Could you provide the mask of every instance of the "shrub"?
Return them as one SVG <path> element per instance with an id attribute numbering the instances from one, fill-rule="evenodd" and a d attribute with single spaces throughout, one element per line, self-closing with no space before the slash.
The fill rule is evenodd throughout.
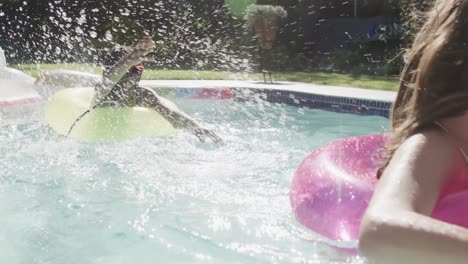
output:
<path id="1" fill-rule="evenodd" d="M 341 49 L 337 49 L 331 52 L 329 59 L 325 63 L 326 68 L 333 70 L 333 71 L 346 72 L 358 75 L 360 74 L 373 75 L 398 75 L 400 72 L 403 65 L 403 52 L 397 43 L 392 43 L 380 41 L 369 41 L 362 38 L 358 41 L 353 43 L 348 47 Z"/>
<path id="2" fill-rule="evenodd" d="M 400 22 L 405 30 L 401 31 L 401 39 L 403 40 L 403 44 L 406 46 L 410 45 L 414 38 L 414 35 L 418 32 L 424 21 L 423 17 L 423 13 L 433 6 L 434 0 L 399 0 L 390 2 L 391 4 L 390 8 L 392 9 L 395 16 L 399 17 Z"/>
<path id="3" fill-rule="evenodd" d="M 258 17 L 262 17 L 265 21 L 267 23 L 273 23 L 273 20 L 277 18 L 285 18 L 287 17 L 287 13 L 284 8 L 280 6 L 266 5 L 251 5 L 246 9 L 246 14 L 244 18 L 246 20 L 246 24 L 247 28 L 252 29 L 253 29 L 254 26 Z"/>

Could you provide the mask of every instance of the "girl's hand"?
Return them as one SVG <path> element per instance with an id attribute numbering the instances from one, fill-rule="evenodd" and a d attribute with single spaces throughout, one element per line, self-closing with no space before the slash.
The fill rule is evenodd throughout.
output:
<path id="1" fill-rule="evenodd" d="M 221 145 L 224 144 L 223 140 L 213 132 L 210 130 L 200 127 L 193 130 L 193 134 L 202 142 L 205 142 L 205 138 L 207 137 L 211 139 L 214 142 Z"/>
<path id="2" fill-rule="evenodd" d="M 141 52 L 145 54 L 152 51 L 153 50 L 155 46 L 155 42 L 153 40 L 151 36 L 144 36 L 143 38 L 139 40 L 135 46 L 135 50 Z"/>

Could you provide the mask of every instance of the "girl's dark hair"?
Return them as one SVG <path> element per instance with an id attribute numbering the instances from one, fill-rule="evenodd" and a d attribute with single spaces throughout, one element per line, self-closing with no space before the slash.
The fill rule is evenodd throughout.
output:
<path id="1" fill-rule="evenodd" d="M 419 132 L 434 127 L 434 123 L 440 119 L 462 115 L 468 110 L 468 0 L 436 0 L 432 8 L 426 15 L 426 21 L 417 35 L 411 48 L 407 54 L 406 63 L 401 75 L 400 87 L 392 111 L 392 135 L 383 152 L 383 161 L 378 172 L 379 178 L 392 158 L 395 152 L 406 139 Z"/>

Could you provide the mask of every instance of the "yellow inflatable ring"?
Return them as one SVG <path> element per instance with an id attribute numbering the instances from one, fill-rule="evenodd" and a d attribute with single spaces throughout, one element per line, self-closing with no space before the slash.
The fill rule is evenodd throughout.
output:
<path id="1" fill-rule="evenodd" d="M 93 110 L 82 118 L 75 126 L 69 136 L 69 137 L 83 141 L 93 142 L 98 141 L 110 141 L 123 140 L 144 137 L 157 137 L 170 135 L 176 133 L 176 129 L 162 116 L 156 111 L 148 108 L 140 107 L 124 107 L 122 108 L 101 108 Z M 45 116 L 48 123 L 56 132 L 62 135 L 67 135 L 70 128 L 77 118 L 90 108 L 91 103 L 94 93 L 94 88 L 71 88 L 61 90 L 54 94 L 47 103 L 45 107 Z M 166 99 L 168 103 L 177 108 L 174 104 Z"/>

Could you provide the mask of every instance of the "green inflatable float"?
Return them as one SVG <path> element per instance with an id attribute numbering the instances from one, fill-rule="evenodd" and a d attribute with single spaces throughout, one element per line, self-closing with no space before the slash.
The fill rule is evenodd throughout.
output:
<path id="1" fill-rule="evenodd" d="M 231 13 L 233 15 L 240 18 L 243 18 L 245 11 L 249 5 L 256 4 L 256 0 L 225 0 L 225 5 L 227 6 Z"/>
<path id="2" fill-rule="evenodd" d="M 69 137 L 83 141 L 91 142 L 100 141 L 114 141 L 130 139 L 142 137 L 157 137 L 170 135 L 176 133 L 176 129 L 163 117 L 156 111 L 151 109 L 140 107 L 124 107 L 122 108 L 101 108 L 93 110 L 82 118 L 75 126 L 69 136 Z M 61 90 L 54 95 L 48 102 L 45 107 L 45 117 L 50 126 L 58 133 L 66 136 L 70 128 L 77 118 L 90 108 L 91 103 L 94 93 L 94 88 L 71 88 Z M 167 103 L 177 108 L 173 103 L 167 100 Z"/>

